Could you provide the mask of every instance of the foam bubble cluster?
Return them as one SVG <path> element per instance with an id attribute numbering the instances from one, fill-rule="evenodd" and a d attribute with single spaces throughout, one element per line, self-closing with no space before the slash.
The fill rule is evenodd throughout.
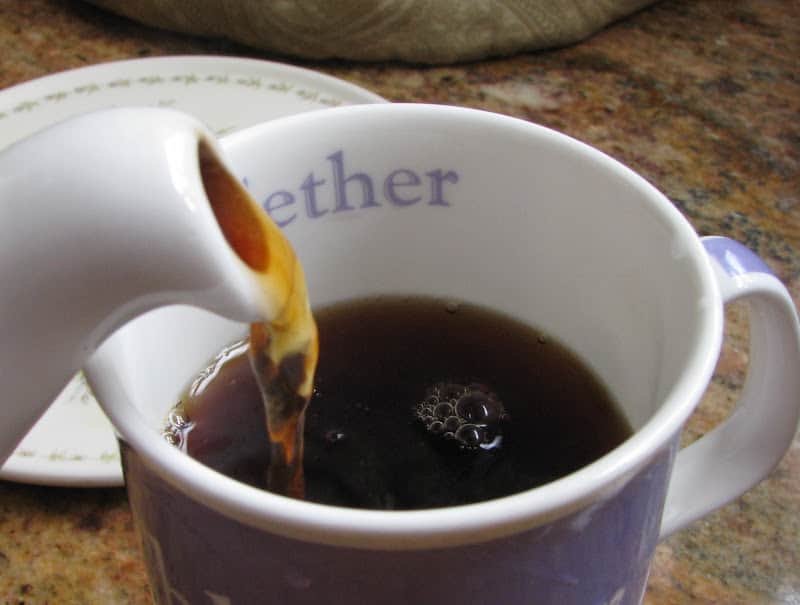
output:
<path id="1" fill-rule="evenodd" d="M 454 441 L 464 449 L 492 449 L 500 445 L 502 438 L 502 426 L 508 417 L 502 402 L 487 386 L 479 383 L 462 384 L 453 382 L 439 382 L 428 389 L 423 399 L 414 408 L 415 415 L 423 423 L 430 434 Z"/>

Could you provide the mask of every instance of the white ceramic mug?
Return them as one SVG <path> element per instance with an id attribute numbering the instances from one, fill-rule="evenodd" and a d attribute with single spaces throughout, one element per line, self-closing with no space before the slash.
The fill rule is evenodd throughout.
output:
<path id="1" fill-rule="evenodd" d="M 743 247 L 725 238 L 700 238 L 667 199 L 637 175 L 604 154 L 561 134 L 515 119 L 467 109 L 418 105 L 349 107 L 302 115 L 254 127 L 222 141 L 234 170 L 291 240 L 305 268 L 313 305 L 382 293 L 413 293 L 461 299 L 500 310 L 546 330 L 577 352 L 610 388 L 636 432 L 625 443 L 589 465 L 548 485 L 493 501 L 444 509 L 392 512 L 346 509 L 292 500 L 255 489 L 218 474 L 168 445 L 160 434 L 168 412 L 192 377 L 224 346 L 244 334 L 245 327 L 196 309 L 175 307 L 153 311 L 125 326 L 101 347 L 86 367 L 91 386 L 121 435 L 127 484 L 158 604 L 339 603 L 537 603 L 622 605 L 640 603 L 657 541 L 741 494 L 769 473 L 793 440 L 800 410 L 800 342 L 797 315 L 790 296 L 764 263 Z M 678 453 L 680 431 L 709 383 L 722 343 L 723 304 L 741 297 L 751 304 L 751 360 L 747 383 L 735 412 L 718 428 Z"/>

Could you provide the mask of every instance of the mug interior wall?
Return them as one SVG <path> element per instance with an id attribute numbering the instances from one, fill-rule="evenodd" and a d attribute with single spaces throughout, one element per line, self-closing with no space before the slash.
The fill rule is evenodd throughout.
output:
<path id="1" fill-rule="evenodd" d="M 408 115 L 376 111 L 366 121 L 358 111 L 340 113 L 337 120 L 309 116 L 251 130 L 229 140 L 226 148 L 233 165 L 259 203 L 268 205 L 294 245 L 305 268 L 313 305 L 382 293 L 425 294 L 468 301 L 501 310 L 551 333 L 585 359 L 614 393 L 635 429 L 643 425 L 665 399 L 697 347 L 702 289 L 690 229 L 675 212 L 646 202 L 660 196 L 648 185 L 601 154 L 543 129 L 486 116 L 477 120 L 472 114 L 426 116 L 411 109 Z M 182 389 L 222 346 L 244 333 L 244 327 L 197 310 L 176 307 L 152 312 L 121 330 L 113 339 L 120 348 L 121 376 L 136 405 L 159 427 Z"/>
<path id="2" fill-rule="evenodd" d="M 363 117 L 357 112 L 345 113 L 339 119 L 295 121 L 271 132 L 268 139 L 281 142 L 279 147 L 234 142 L 228 147 L 233 163 L 260 203 L 293 201 L 273 211 L 273 218 L 288 222 L 284 228 L 304 264 L 313 304 L 384 292 L 429 294 L 473 302 L 504 311 L 555 335 L 588 361 L 616 395 L 635 428 L 643 424 L 666 397 L 697 345 L 701 288 L 696 257 L 689 255 L 696 243 L 688 225 L 652 187 L 605 156 L 548 130 L 485 115 L 480 121 L 472 114 L 424 115 L 410 107 L 408 116 L 400 117 L 388 107 Z M 649 204 L 657 197 L 665 206 Z"/>

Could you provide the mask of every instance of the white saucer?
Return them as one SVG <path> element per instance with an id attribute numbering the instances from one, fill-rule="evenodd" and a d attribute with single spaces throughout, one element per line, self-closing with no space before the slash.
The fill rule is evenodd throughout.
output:
<path id="1" fill-rule="evenodd" d="M 69 71 L 31 81 L 0 91 L 0 149 L 50 124 L 87 111 L 122 105 L 158 106 L 178 109 L 195 115 L 220 136 L 269 119 L 337 105 L 384 102 L 382 98 L 362 88 L 313 71 L 265 61 L 219 57 L 181 56 L 113 62 Z M 82 375 L 76 375 L 1 469 L 0 479 L 39 484 L 69 486 L 114 486 L 123 484 L 118 448 L 112 427 L 88 389 Z"/>

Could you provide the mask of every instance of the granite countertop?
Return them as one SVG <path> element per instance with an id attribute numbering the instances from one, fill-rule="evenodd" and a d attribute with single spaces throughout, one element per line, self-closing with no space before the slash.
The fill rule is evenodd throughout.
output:
<path id="1" fill-rule="evenodd" d="M 640 172 L 668 196 L 701 233 L 735 237 L 759 253 L 788 286 L 796 302 L 800 299 L 800 10 L 795 0 L 738 0 L 667 0 L 616 24 L 583 43 L 568 48 L 445 67 L 306 62 L 302 65 L 354 82 L 394 101 L 421 101 L 477 107 L 525 118 L 558 129 L 596 146 Z M 0 482 L 0 603 L 146 604 L 151 602 L 126 496 L 122 489 L 69 489 Z M 771 477 L 741 498 L 662 543 L 657 551 L 645 603 L 651 605 L 691 603 L 800 604 L 800 444 L 798 440 Z M 51 0 L 4 0 L 0 5 L 0 89 L 60 70 L 111 60 L 173 54 L 224 54 L 280 59 L 227 43 L 195 39 L 146 28 L 78 2 Z M 726 342 L 713 383 L 686 430 L 686 443 L 704 433 L 729 411 L 743 380 L 748 357 L 746 313 L 736 304 L 729 309 Z"/>

